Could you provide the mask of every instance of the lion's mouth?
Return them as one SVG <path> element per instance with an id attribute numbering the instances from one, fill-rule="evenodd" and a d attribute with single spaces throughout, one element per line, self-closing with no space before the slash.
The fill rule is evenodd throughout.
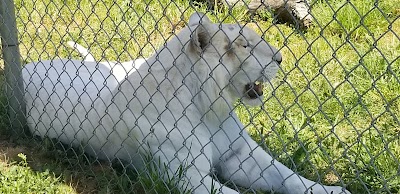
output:
<path id="1" fill-rule="evenodd" d="M 245 85 L 245 94 L 251 99 L 255 99 L 263 95 L 263 89 L 264 87 L 262 82 L 258 81 L 251 83 Z"/>

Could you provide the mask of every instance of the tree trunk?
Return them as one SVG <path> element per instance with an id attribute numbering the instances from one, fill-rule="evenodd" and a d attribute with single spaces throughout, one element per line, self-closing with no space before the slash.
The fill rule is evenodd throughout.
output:
<path id="1" fill-rule="evenodd" d="M 313 17 L 310 14 L 310 7 L 307 0 L 252 0 L 247 5 L 244 0 L 197 0 L 200 1 L 205 1 L 209 3 L 210 7 L 221 3 L 226 4 L 230 6 L 247 6 L 251 14 L 261 11 L 272 11 L 275 15 L 277 19 L 281 21 L 291 23 L 296 25 L 294 26 L 304 29 L 310 27 L 312 24 Z"/>

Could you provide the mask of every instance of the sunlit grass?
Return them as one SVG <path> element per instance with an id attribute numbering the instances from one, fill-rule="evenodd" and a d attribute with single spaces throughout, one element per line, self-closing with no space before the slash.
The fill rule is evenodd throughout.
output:
<path id="1" fill-rule="evenodd" d="M 263 109 L 239 106 L 236 110 L 254 138 L 282 162 L 309 179 L 318 180 L 326 184 L 337 184 L 342 181 L 352 193 L 400 193 L 399 163 L 400 157 L 400 101 L 399 97 L 400 91 L 400 4 L 393 1 L 314 1 L 312 12 L 315 21 L 314 26 L 306 32 L 300 32 L 284 24 L 272 24 L 273 19 L 265 16 L 266 21 L 251 21 L 242 7 L 232 10 L 222 9 L 208 14 L 214 22 L 222 21 L 229 23 L 239 21 L 254 29 L 283 53 L 284 61 L 278 76 L 271 87 Z M 18 29 L 21 43 L 20 48 L 24 62 L 56 58 L 81 58 L 64 44 L 71 39 L 88 47 L 97 60 L 114 60 L 123 61 L 141 57 L 148 57 L 173 34 L 185 26 L 189 16 L 196 10 L 206 12 L 206 6 L 192 7 L 188 1 L 149 1 L 133 2 L 128 0 L 110 1 L 61 1 L 57 0 L 31 1 L 16 0 Z M 143 186 L 140 182 L 147 181 L 134 175 L 106 173 L 115 171 L 105 168 L 104 173 L 96 173 L 95 178 L 100 192 L 136 190 L 159 187 L 152 185 L 154 177 Z M 91 175 L 93 171 L 81 169 Z M 68 155 L 63 157 L 71 158 L 80 157 Z"/>
<path id="2" fill-rule="evenodd" d="M 60 182 L 60 177 L 57 177 L 48 170 L 41 172 L 36 172 L 29 167 L 28 164 L 26 155 L 20 153 L 18 155 L 21 161 L 17 163 L 14 162 L 10 163 L 6 163 L 7 161 L 0 161 L 0 193 L 13 193 L 17 194 L 30 193 L 57 193 L 72 194 L 77 192 L 73 188 L 68 185 L 64 184 Z"/>

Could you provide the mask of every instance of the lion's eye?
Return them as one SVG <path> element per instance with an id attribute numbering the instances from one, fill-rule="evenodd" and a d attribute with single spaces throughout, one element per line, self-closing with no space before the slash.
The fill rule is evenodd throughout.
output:
<path id="1" fill-rule="evenodd" d="M 241 47 L 245 49 L 249 49 L 252 48 L 251 44 L 247 41 L 246 40 L 242 40 L 242 41 L 235 42 L 235 44 L 239 47 Z"/>

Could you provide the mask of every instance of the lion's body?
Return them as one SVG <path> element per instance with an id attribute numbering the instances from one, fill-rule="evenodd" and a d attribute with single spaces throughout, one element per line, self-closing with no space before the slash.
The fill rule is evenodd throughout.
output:
<path id="1" fill-rule="evenodd" d="M 325 193 L 321 185 L 294 174 L 291 170 L 274 160 L 249 137 L 233 110 L 234 103 L 238 99 L 249 105 L 262 104 L 262 92 L 255 82 L 262 81 L 269 83 L 276 73 L 280 56 L 276 49 L 269 45 L 250 29 L 235 25 L 223 25 L 213 24 L 200 14 L 193 14 L 188 26 L 174 37 L 136 70 L 130 72 L 126 79 L 115 79 L 109 69 L 94 62 L 71 60 L 61 60 L 38 62 L 26 65 L 24 72 L 26 91 L 27 111 L 29 127 L 34 134 L 58 139 L 64 143 L 74 146 L 84 146 L 86 152 L 102 159 L 110 160 L 118 158 L 133 164 L 137 168 L 141 166 L 143 161 L 143 154 L 150 153 L 167 165 L 167 170 L 174 174 L 181 165 L 187 166 L 185 181 L 194 189 L 195 193 L 208 193 L 212 187 L 227 193 L 237 192 L 215 181 L 208 175 L 214 167 L 221 177 L 232 180 L 235 184 L 256 189 L 273 190 L 285 193 L 303 193 L 313 187 L 313 194 Z M 341 187 L 324 187 L 329 191 L 340 192 Z M 255 89 L 249 91 L 249 85 Z"/>

